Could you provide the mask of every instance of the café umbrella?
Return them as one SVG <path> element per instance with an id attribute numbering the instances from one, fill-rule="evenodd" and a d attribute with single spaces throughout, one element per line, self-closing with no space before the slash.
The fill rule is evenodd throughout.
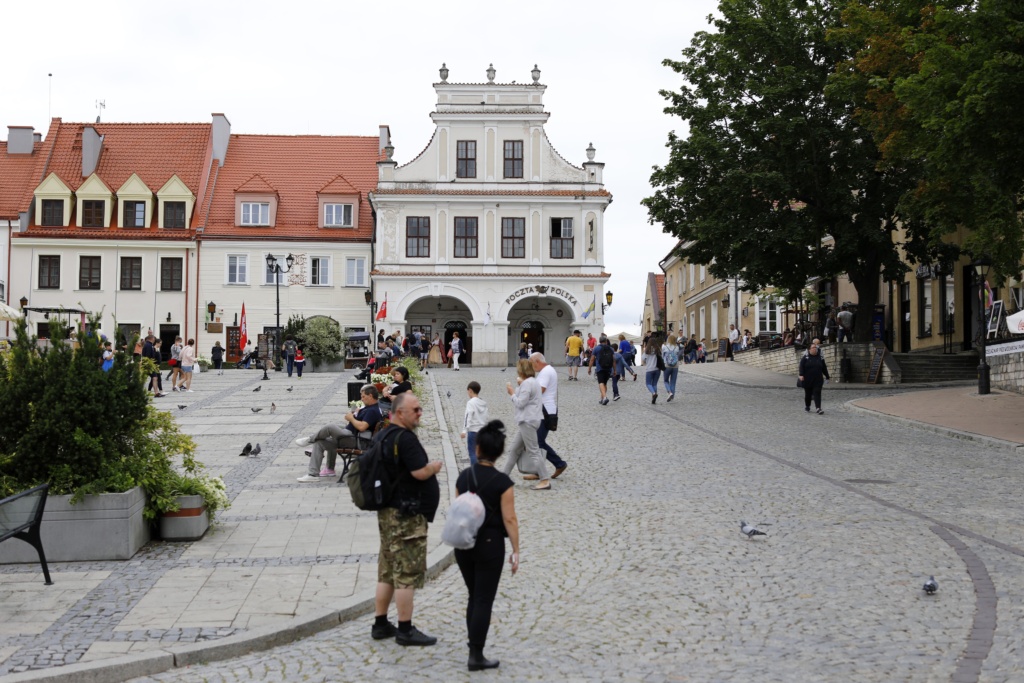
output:
<path id="1" fill-rule="evenodd" d="M 16 321 L 22 319 L 23 316 L 21 312 L 0 301 L 0 321 Z"/>

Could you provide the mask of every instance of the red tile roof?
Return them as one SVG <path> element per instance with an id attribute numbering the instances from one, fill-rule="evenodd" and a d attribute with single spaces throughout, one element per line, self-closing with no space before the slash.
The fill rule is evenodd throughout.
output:
<path id="1" fill-rule="evenodd" d="M 271 186 L 262 176 L 256 174 L 235 189 L 235 192 L 244 193 L 277 194 L 276 189 Z"/>
<path id="2" fill-rule="evenodd" d="M 197 203 L 203 199 L 198 196 L 210 163 L 212 123 L 65 123 L 59 118 L 54 118 L 41 148 L 33 157 L 37 157 L 34 174 L 23 195 L 23 210 L 31 204 L 35 189 L 44 178 L 54 173 L 74 192 L 87 180 L 82 177 L 82 133 L 85 126 L 91 126 L 104 138 L 96 172 L 99 178 L 115 193 L 134 172 L 155 194 L 174 174 L 197 196 Z M 116 207 L 112 213 L 111 228 L 77 228 L 74 204 L 69 227 L 41 227 L 34 221 L 27 232 L 17 233 L 13 237 L 68 237 L 122 239 L 158 239 L 179 240 L 192 238 L 192 230 L 157 230 L 158 211 L 154 209 L 150 227 L 142 229 L 124 229 L 116 227 L 119 222 Z"/>
<path id="3" fill-rule="evenodd" d="M 224 167 L 220 168 L 211 200 L 198 211 L 193 226 L 204 225 L 203 239 L 227 239 L 248 238 L 272 240 L 288 240 L 371 241 L 373 223 L 372 212 L 367 196 L 376 186 L 379 137 L 297 135 L 231 135 Z M 258 175 L 278 196 L 276 227 L 235 226 L 235 190 Z M 319 192 L 336 185 L 339 177 L 351 188 L 343 194 L 359 194 L 359 221 L 355 229 L 318 228 Z"/>
<path id="4" fill-rule="evenodd" d="M 657 274 L 655 277 L 657 290 L 657 294 L 661 308 L 664 309 L 666 301 L 666 278 L 664 274 Z"/>
<path id="5" fill-rule="evenodd" d="M 343 176 L 339 174 L 326 185 L 319 190 L 319 194 L 325 194 L 346 195 L 357 194 L 360 192 L 350 184 Z"/>
<path id="6" fill-rule="evenodd" d="M 0 220 L 16 220 L 20 211 L 27 210 L 28 205 L 25 200 L 26 190 L 35 187 L 35 169 L 40 151 L 43 146 L 41 142 L 34 144 L 33 154 L 23 154 L 7 155 L 7 142 L 0 142 Z"/>

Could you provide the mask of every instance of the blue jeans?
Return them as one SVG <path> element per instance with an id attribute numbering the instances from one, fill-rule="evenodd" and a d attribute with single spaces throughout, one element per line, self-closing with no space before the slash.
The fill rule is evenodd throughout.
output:
<path id="1" fill-rule="evenodd" d="M 287 364 L 287 369 L 288 377 L 291 377 L 293 372 L 294 366 L 294 356 L 285 354 L 284 358 Z"/>
<path id="2" fill-rule="evenodd" d="M 476 452 L 476 444 L 477 432 L 473 431 L 467 431 L 466 436 L 466 440 L 470 462 L 472 466 L 477 463 Z"/>
<path id="3" fill-rule="evenodd" d="M 676 367 L 666 367 L 664 371 L 664 383 L 666 388 L 669 393 L 674 395 L 676 390 L 676 383 L 678 375 L 678 366 Z"/>
<path id="4" fill-rule="evenodd" d="M 646 385 L 650 393 L 654 394 L 658 393 L 658 380 L 662 371 L 656 369 L 646 372 Z"/>
<path id="5" fill-rule="evenodd" d="M 546 453 L 546 458 L 554 467 L 558 468 L 567 466 L 566 462 L 560 458 L 553 448 L 547 444 L 546 439 L 550 431 L 543 419 L 537 431 L 538 443 L 539 447 Z"/>
<path id="6" fill-rule="evenodd" d="M 617 371 L 612 374 L 611 378 L 613 397 L 619 396 L 618 384 L 619 380 L 619 375 Z"/>

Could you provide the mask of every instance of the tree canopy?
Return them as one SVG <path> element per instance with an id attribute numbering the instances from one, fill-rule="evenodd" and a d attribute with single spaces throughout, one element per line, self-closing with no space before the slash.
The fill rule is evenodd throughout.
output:
<path id="1" fill-rule="evenodd" d="M 838 64 L 850 56 L 846 45 L 826 39 L 829 30 L 839 26 L 841 8 L 832 2 L 807 0 L 722 0 L 721 17 L 708 19 L 717 31 L 697 33 L 679 61 L 663 62 L 686 79 L 679 91 L 662 91 L 670 105 L 665 110 L 688 123 L 688 136 L 669 135 L 670 160 L 664 168 L 656 167 L 650 181 L 656 193 L 643 201 L 651 220 L 682 240 L 681 256 L 709 266 L 716 277 L 741 276 L 751 290 L 774 286 L 796 299 L 810 278 L 848 274 L 862 301 L 873 303 L 877 300 L 880 273 L 894 276 L 905 269 L 893 237 L 898 228 L 897 203 L 914 178 L 908 170 L 882 166 L 872 134 L 854 116 L 856 105 L 848 98 L 834 95 L 827 86 Z M 921 242 L 909 224 L 907 248 L 916 249 Z M 860 316 L 859 337 L 867 338 L 867 316 Z"/>
<path id="2" fill-rule="evenodd" d="M 929 225 L 932 244 L 940 244 L 944 236 L 962 226 L 970 230 L 963 247 L 971 254 L 989 253 L 1000 275 L 1019 274 L 1024 235 L 1021 219 L 1024 192 L 1024 5 L 1018 0 L 947 1 L 942 4 L 921 0 L 851 0 L 844 9 L 843 26 L 833 35 L 852 55 L 838 70 L 833 84 L 847 95 L 859 92 L 864 96 L 856 117 L 879 139 L 885 167 L 918 168 L 919 181 L 904 195 L 900 211 Z"/>

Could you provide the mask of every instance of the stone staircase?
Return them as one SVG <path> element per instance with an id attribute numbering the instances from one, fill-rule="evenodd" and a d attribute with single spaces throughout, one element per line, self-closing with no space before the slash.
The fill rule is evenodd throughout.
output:
<path id="1" fill-rule="evenodd" d="M 953 354 L 940 354 L 922 353 L 916 354 L 894 353 L 890 356 L 900 367 L 902 372 L 901 383 L 941 382 L 977 380 L 978 355 L 974 352 Z"/>

